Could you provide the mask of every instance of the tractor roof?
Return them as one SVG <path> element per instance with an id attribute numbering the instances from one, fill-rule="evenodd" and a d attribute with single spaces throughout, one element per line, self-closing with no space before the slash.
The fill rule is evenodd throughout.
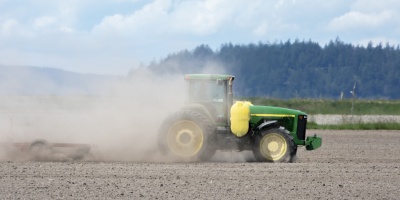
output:
<path id="1" fill-rule="evenodd" d="M 210 74 L 186 74 L 185 76 L 185 80 L 227 80 L 234 79 L 234 76 L 232 75 L 228 75 Z"/>

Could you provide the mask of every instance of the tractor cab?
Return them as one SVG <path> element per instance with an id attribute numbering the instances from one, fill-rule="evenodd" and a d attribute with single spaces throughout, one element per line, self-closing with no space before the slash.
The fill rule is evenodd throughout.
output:
<path id="1" fill-rule="evenodd" d="M 232 91 L 232 82 L 235 77 L 228 75 L 197 74 L 190 74 L 185 76 L 188 86 L 188 97 L 186 106 L 192 109 L 195 107 L 199 111 L 209 117 L 213 121 L 217 124 L 221 126 L 227 126 L 229 122 L 229 111 L 231 106 L 233 102 Z"/>

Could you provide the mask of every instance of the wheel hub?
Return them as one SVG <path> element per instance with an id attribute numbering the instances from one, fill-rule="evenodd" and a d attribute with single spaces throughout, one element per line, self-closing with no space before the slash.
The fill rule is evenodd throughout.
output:
<path id="1" fill-rule="evenodd" d="M 278 150 L 279 146 L 278 142 L 274 141 L 271 141 L 268 145 L 268 150 L 271 152 L 276 152 Z"/>
<path id="2" fill-rule="evenodd" d="M 185 130 L 181 131 L 181 132 L 177 134 L 177 142 L 183 145 L 187 145 L 188 144 L 192 141 L 193 133 L 192 133 L 188 130 Z"/>
<path id="3" fill-rule="evenodd" d="M 191 157 L 199 152 L 203 144 L 203 132 L 201 128 L 197 124 L 192 121 L 182 120 L 184 121 L 179 121 L 172 125 L 168 133 L 168 145 L 170 150 L 175 154 L 179 156 L 186 157 Z"/>
<path id="4" fill-rule="evenodd" d="M 263 137 L 260 143 L 260 149 L 263 156 L 269 160 L 274 161 L 281 159 L 286 153 L 287 149 L 287 144 L 285 138 L 279 134 L 275 133 L 269 133 Z"/>

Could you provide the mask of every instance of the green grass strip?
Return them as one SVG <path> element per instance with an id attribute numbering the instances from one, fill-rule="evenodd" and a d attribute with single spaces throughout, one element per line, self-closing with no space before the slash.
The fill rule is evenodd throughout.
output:
<path id="1" fill-rule="evenodd" d="M 390 122 L 385 122 L 365 123 L 359 123 L 339 124 L 319 125 L 314 122 L 310 122 L 307 124 L 307 128 L 310 129 L 331 130 L 400 130 L 400 123 Z"/>
<path id="2" fill-rule="evenodd" d="M 343 114 L 366 115 L 400 115 L 400 100 L 355 100 L 354 102 L 350 99 L 337 100 L 327 99 L 275 99 L 269 98 L 256 97 L 252 98 L 242 98 L 243 100 L 247 100 L 251 101 L 255 105 L 264 105 L 282 107 L 300 110 L 305 112 L 309 114 Z M 353 108 L 353 113 L 352 110 L 352 106 Z"/>

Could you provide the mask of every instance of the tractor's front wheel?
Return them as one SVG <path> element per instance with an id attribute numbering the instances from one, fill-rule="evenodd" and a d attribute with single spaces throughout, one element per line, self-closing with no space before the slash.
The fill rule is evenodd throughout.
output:
<path id="1" fill-rule="evenodd" d="M 215 153 L 216 149 L 213 138 L 214 126 L 206 117 L 194 111 L 186 110 L 182 110 L 172 115 L 165 120 L 162 125 L 159 132 L 159 144 L 161 151 L 170 153 L 179 160 L 186 161 L 196 161 L 200 160 L 205 161 L 210 159 Z"/>
<path id="2" fill-rule="evenodd" d="M 274 128 L 263 130 L 257 135 L 254 140 L 253 153 L 256 159 L 261 162 L 293 162 L 296 155 L 297 150 L 297 146 L 295 145 L 292 137 L 288 131 L 282 127 L 278 128 Z"/>

